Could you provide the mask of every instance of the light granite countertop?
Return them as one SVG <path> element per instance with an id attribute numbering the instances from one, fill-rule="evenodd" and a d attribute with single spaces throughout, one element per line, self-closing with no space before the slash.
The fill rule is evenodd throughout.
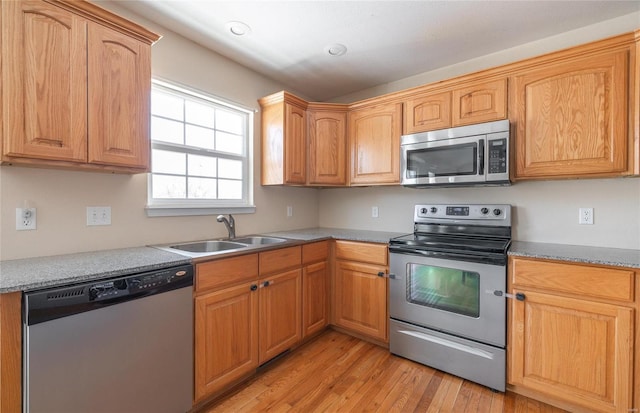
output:
<path id="1" fill-rule="evenodd" d="M 0 293 L 31 290 L 86 281 L 95 280 L 148 271 L 193 262 L 189 257 L 151 247 L 135 247 L 130 248 L 3 261 L 0 262 Z M 640 268 L 640 250 L 592 247 L 559 244 L 513 241 L 508 255 L 525 257 L 551 259 L 572 262 L 635 268 Z M 309 228 L 305 229 L 266 233 L 262 235 L 286 238 L 304 242 L 309 242 L 327 239 L 338 239 L 364 242 L 387 243 L 390 239 L 406 234 L 402 233 L 332 228 Z"/>
<path id="2" fill-rule="evenodd" d="M 338 239 L 364 242 L 387 243 L 392 238 L 407 234 L 405 233 L 388 232 L 364 230 L 357 230 L 333 228 L 308 228 L 298 230 L 284 231 L 268 233 L 263 235 L 278 237 L 307 241 L 313 241 L 325 239 Z"/>
<path id="3" fill-rule="evenodd" d="M 634 268 L 640 268 L 640 250 L 584 246 L 533 242 L 513 241 L 508 254 L 513 256 L 548 259 L 580 263 L 605 265 L 612 266 Z"/>
<path id="4" fill-rule="evenodd" d="M 190 263 L 190 259 L 182 255 L 172 253 L 149 247 L 130 248 L 31 258 L 4 261 L 0 262 L 0 293 L 15 291 L 25 291 L 66 284 L 120 276 Z"/>

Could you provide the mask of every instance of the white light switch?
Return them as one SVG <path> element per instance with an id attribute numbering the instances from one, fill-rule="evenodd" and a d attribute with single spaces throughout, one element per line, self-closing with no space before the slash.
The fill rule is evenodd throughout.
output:
<path id="1" fill-rule="evenodd" d="M 111 225 L 111 206 L 104 206 L 102 207 L 86 207 L 87 215 L 87 226 L 102 226 Z"/>
<path id="2" fill-rule="evenodd" d="M 378 218 L 379 216 L 379 211 L 377 206 L 372 206 L 371 211 L 371 217 L 374 218 Z"/>

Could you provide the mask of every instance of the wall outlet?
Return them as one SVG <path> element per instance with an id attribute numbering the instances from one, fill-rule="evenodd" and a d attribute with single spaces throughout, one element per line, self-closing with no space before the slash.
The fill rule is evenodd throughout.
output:
<path id="1" fill-rule="evenodd" d="M 111 206 L 105 206 L 103 207 L 86 207 L 87 221 L 87 226 L 104 226 L 111 225 Z"/>
<path id="2" fill-rule="evenodd" d="M 292 217 L 293 215 L 293 207 L 291 206 L 287 206 L 286 209 L 287 217 Z"/>
<path id="3" fill-rule="evenodd" d="M 582 225 L 593 225 L 594 221 L 594 215 L 593 208 L 579 208 L 579 224 Z"/>
<path id="4" fill-rule="evenodd" d="M 16 208 L 16 230 L 22 231 L 23 230 L 36 230 L 36 220 L 37 216 L 36 212 L 36 208 Z"/>
<path id="5" fill-rule="evenodd" d="M 379 210 L 377 206 L 372 206 L 371 211 L 371 217 L 374 218 L 378 218 L 379 216 Z"/>

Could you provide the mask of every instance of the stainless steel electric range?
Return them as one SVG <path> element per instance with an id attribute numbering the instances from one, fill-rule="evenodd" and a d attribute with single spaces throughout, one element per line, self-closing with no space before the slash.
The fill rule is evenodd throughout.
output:
<path id="1" fill-rule="evenodd" d="M 506 362 L 505 358 L 506 336 L 506 305 L 507 251 L 511 241 L 511 205 L 455 205 L 415 205 L 414 218 L 414 233 L 391 239 L 389 244 L 390 258 L 390 351 L 395 354 L 450 373 L 500 391 L 505 391 Z"/>

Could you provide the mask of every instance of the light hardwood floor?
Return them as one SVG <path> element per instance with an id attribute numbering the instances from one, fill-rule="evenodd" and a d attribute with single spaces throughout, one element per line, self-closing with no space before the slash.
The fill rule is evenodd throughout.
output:
<path id="1" fill-rule="evenodd" d="M 414 412 L 543 413 L 560 413 L 565 411 L 512 393 L 495 393 L 485 387 L 390 354 L 386 349 L 329 329 L 316 339 L 262 368 L 256 376 L 229 395 L 205 409 L 205 413 L 236 412 Z"/>

